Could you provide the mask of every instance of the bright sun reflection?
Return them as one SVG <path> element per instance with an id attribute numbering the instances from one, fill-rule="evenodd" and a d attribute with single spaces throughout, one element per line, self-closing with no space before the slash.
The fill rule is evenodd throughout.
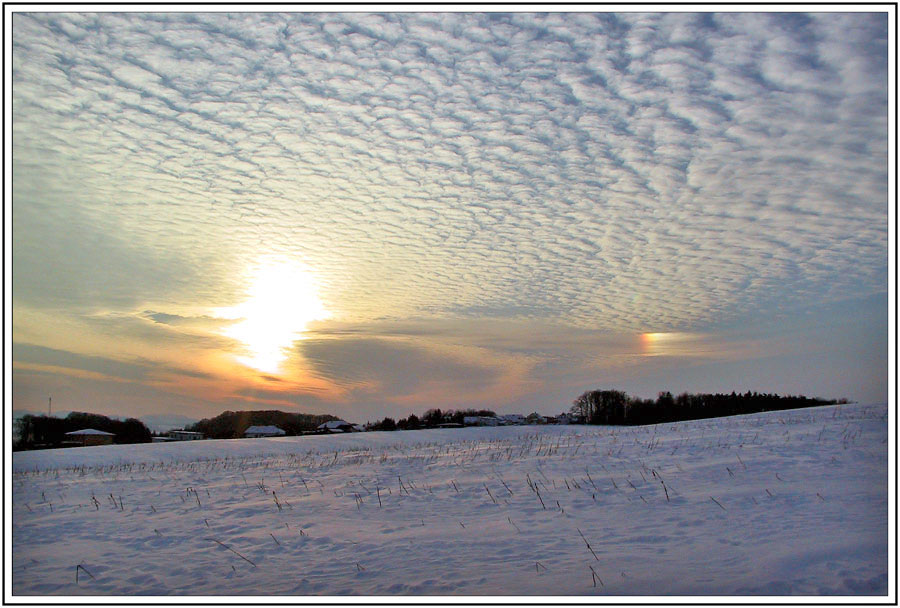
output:
<path id="1" fill-rule="evenodd" d="M 288 349 L 307 328 L 310 321 L 327 318 L 328 314 L 319 298 L 317 285 L 311 272 L 305 267 L 289 262 L 271 262 L 259 266 L 254 273 L 247 289 L 248 299 L 237 306 L 219 309 L 215 312 L 221 318 L 237 320 L 222 333 L 243 343 L 250 354 L 236 358 L 240 363 L 266 373 L 277 373 L 289 354 Z"/>

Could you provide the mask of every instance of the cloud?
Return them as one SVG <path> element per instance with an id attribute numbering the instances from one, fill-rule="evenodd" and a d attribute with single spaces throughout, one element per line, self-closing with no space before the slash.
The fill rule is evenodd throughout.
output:
<path id="1" fill-rule="evenodd" d="M 68 173 L 67 188 L 82 193 L 77 206 L 92 218 L 114 211 L 101 234 L 124 236 L 143 253 L 178 252 L 186 272 L 205 262 L 203 252 L 213 244 L 234 264 L 262 250 L 286 250 L 315 264 L 333 279 L 335 300 L 347 313 L 372 316 L 370 300 L 403 314 L 512 302 L 511 312 L 538 298 L 528 313 L 599 327 L 694 326 L 746 310 L 764 293 L 792 281 L 787 297 L 804 298 L 854 286 L 873 289 L 873 279 L 851 280 L 848 266 L 878 267 L 886 244 L 884 166 L 885 155 L 883 57 L 887 22 L 879 15 L 514 14 L 166 14 L 16 14 L 14 59 L 18 172 L 24 180 L 20 221 L 28 230 L 45 187 L 30 180 L 29 162 L 51 141 L 54 149 L 44 171 L 55 177 Z M 645 255 L 647 242 L 670 242 L 664 260 Z M 804 273 L 792 277 L 769 259 L 791 259 Z M 621 313 L 634 292 L 652 305 Z M 843 239 L 854 239 L 855 260 L 835 248 Z M 756 279 L 740 290 L 728 286 L 734 276 Z M 810 260 L 820 250 L 837 253 L 824 264 Z M 191 287 L 175 284 L 169 290 L 185 294 Z"/>
<path id="2" fill-rule="evenodd" d="M 772 340 L 728 331 L 717 335 L 698 333 L 672 333 L 653 336 L 587 330 L 566 325 L 535 322 L 467 319 L 445 320 L 414 319 L 359 325 L 325 322 L 314 324 L 306 339 L 296 343 L 300 353 L 316 372 L 348 390 L 342 401 L 385 401 L 406 405 L 447 407 L 463 403 L 481 403 L 500 408 L 526 402 L 531 409 L 543 403 L 536 395 L 552 393 L 566 401 L 572 386 L 628 381 L 650 369 L 666 370 L 674 366 L 689 367 L 712 361 L 731 361 L 751 359 L 776 350 L 785 339 Z M 795 339 L 795 348 L 802 350 L 802 342 Z"/>
<path id="3" fill-rule="evenodd" d="M 29 363 L 85 371 L 126 380 L 140 380 L 146 377 L 148 370 L 145 366 L 137 364 L 118 361 L 102 357 L 90 356 L 29 344 L 13 343 L 13 355 L 16 362 Z"/>
<path id="4" fill-rule="evenodd" d="M 216 329 L 221 327 L 230 323 L 231 321 L 207 315 L 193 316 L 186 316 L 175 314 L 148 310 L 143 312 L 142 316 L 156 323 L 166 325 L 177 327 L 195 327 Z"/>
<path id="5" fill-rule="evenodd" d="M 174 374 L 191 378 L 212 379 L 213 375 L 192 369 L 168 367 L 156 360 L 144 358 L 135 358 L 127 361 L 98 356 L 88 355 L 31 344 L 13 342 L 13 358 L 17 363 L 38 366 L 37 368 L 57 368 L 70 373 L 87 372 L 93 377 L 123 381 L 148 381 L 160 375 Z"/>
<path id="6" fill-rule="evenodd" d="M 323 304 L 339 321 L 362 324 L 413 319 L 526 321 L 624 335 L 648 332 L 697 332 L 807 301 L 828 302 L 883 291 L 887 276 L 887 13 L 108 13 L 14 13 L 12 17 L 13 298 L 20 318 L 56 313 L 77 320 L 145 317 L 123 332 L 177 331 L 215 341 L 211 310 L 236 305 L 246 294 L 246 269 L 273 252 L 297 260 L 318 273 Z M 344 377 L 365 377 L 358 360 L 330 351 L 347 368 Z M 414 357 L 395 343 L 378 342 L 404 362 Z M 458 381 L 468 368 L 457 359 L 446 376 Z M 339 365 L 318 362 L 339 377 Z M 336 350 L 334 342 L 307 347 Z"/>
<path id="7" fill-rule="evenodd" d="M 317 374 L 330 379 L 352 395 L 348 400 L 361 401 L 372 399 L 422 407 L 456 405 L 475 402 L 507 402 L 522 394 L 523 384 L 531 384 L 525 375 L 531 366 L 527 361 L 492 350 L 465 344 L 460 340 L 446 341 L 432 339 L 387 337 L 349 337 L 345 335 L 340 339 L 306 339 L 296 343 L 303 358 Z M 394 329 L 395 336 L 407 332 Z"/>

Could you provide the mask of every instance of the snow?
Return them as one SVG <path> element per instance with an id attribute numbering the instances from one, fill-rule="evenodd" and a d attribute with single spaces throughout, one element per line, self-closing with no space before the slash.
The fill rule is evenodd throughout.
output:
<path id="1" fill-rule="evenodd" d="M 111 436 L 115 436 L 113 433 L 105 432 L 93 429 L 84 429 L 65 433 L 65 435 L 76 435 L 80 436 L 85 435 Z"/>
<path id="2" fill-rule="evenodd" d="M 434 597 L 486 596 L 594 598 L 600 596 L 628 597 L 725 596 L 887 596 L 894 588 L 888 573 L 888 411 L 886 404 L 834 406 L 641 427 L 507 426 L 91 447 L 14 453 L 12 465 L 12 597 L 23 602 L 30 596 L 198 596 L 291 601 L 291 596 Z"/>

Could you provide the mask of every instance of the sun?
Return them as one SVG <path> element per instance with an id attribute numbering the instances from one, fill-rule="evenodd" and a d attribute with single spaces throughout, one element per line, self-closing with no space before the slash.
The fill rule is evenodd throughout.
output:
<path id="1" fill-rule="evenodd" d="M 239 362 L 249 367 L 268 373 L 278 373 L 283 363 L 289 356 L 288 348 L 307 330 L 310 321 L 327 318 L 329 314 L 319 298 L 317 282 L 312 272 L 304 266 L 286 261 L 270 261 L 258 265 L 252 275 L 247 288 L 248 298 L 238 306 L 216 309 L 216 315 L 222 318 L 235 320 L 222 333 L 241 342 L 247 354 L 236 357 Z"/>

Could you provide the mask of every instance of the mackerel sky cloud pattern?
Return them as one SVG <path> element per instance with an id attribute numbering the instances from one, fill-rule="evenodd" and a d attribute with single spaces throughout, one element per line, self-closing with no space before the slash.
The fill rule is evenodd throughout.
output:
<path id="1" fill-rule="evenodd" d="M 431 13 L 18 13 L 13 16 L 14 303 L 21 319 L 54 311 L 84 325 L 113 314 L 142 323 L 179 318 L 180 324 L 153 323 L 162 331 L 209 318 L 210 310 L 239 303 L 245 283 L 237 271 L 270 251 L 297 258 L 317 274 L 323 306 L 361 328 L 410 319 L 474 319 L 527 320 L 606 333 L 699 332 L 804 305 L 884 293 L 887 274 L 887 17 L 869 13 Z M 20 320 L 17 339 L 62 348 L 39 340 Z"/>

